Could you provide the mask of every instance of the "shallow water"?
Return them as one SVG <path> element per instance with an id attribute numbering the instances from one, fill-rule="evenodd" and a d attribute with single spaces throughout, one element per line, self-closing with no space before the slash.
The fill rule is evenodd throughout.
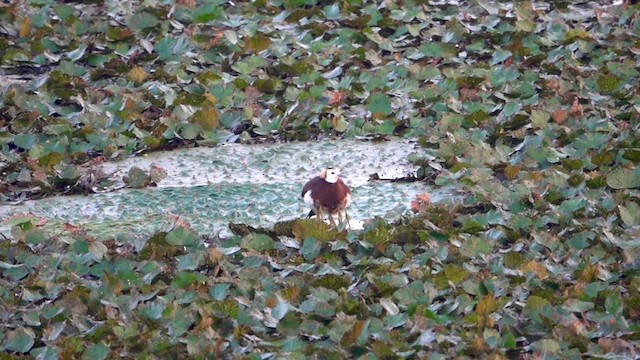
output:
<path id="1" fill-rule="evenodd" d="M 112 173 L 115 180 L 121 179 L 133 165 L 147 170 L 152 163 L 167 171 L 168 176 L 155 187 L 140 189 L 125 189 L 111 193 L 54 197 L 26 202 L 15 206 L 8 205 L 0 206 L 0 220 L 21 214 L 30 213 L 47 221 L 44 227 L 48 233 L 60 233 L 65 222 L 85 227 L 91 235 L 102 238 L 124 235 L 146 236 L 160 230 L 169 230 L 176 220 L 188 221 L 198 233 L 228 235 L 227 223 L 231 222 L 244 223 L 254 226 L 271 226 L 275 222 L 304 216 L 308 211 L 300 197 L 300 191 L 305 182 L 327 166 L 341 167 L 343 180 L 353 189 L 353 201 L 349 209 L 354 229 L 365 220 L 377 216 L 396 217 L 406 209 L 417 194 L 429 192 L 433 201 L 442 200 L 448 193 L 431 189 L 420 183 L 394 183 L 386 181 L 369 181 L 369 176 L 374 173 L 387 178 L 405 176 L 415 171 L 415 166 L 407 162 L 407 156 L 414 151 L 414 145 L 407 140 L 376 143 L 349 140 L 316 142 L 252 145 L 231 144 L 212 148 L 196 148 L 154 153 L 150 155 L 102 165 L 105 172 Z M 8 237 L 11 221 L 0 222 L 0 231 Z"/>

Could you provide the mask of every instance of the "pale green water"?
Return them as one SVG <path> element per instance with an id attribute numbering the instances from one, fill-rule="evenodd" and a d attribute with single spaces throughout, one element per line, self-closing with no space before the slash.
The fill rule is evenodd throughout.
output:
<path id="1" fill-rule="evenodd" d="M 65 222 L 85 227 L 93 237 L 105 238 L 123 234 L 145 236 L 160 230 L 168 230 L 177 219 L 189 222 L 196 231 L 203 234 L 229 234 L 227 227 L 228 222 L 245 223 L 254 226 L 272 226 L 275 222 L 305 216 L 308 210 L 300 198 L 300 191 L 306 180 L 315 175 L 324 166 L 331 164 L 342 168 L 345 181 L 352 187 L 353 199 L 349 212 L 357 227 L 359 222 L 377 216 L 396 216 L 407 207 L 417 194 L 429 192 L 435 202 L 447 194 L 435 192 L 421 183 L 394 183 L 368 180 L 370 173 L 390 173 L 394 176 L 403 175 L 414 168 L 405 159 L 414 147 L 404 142 L 376 144 L 351 141 L 333 142 L 299 143 L 264 145 L 232 145 L 213 148 L 199 148 L 154 154 L 150 157 L 130 159 L 120 163 L 106 164 L 105 171 L 114 172 L 116 180 L 133 164 L 146 169 L 152 162 L 168 171 L 168 177 L 156 187 L 141 189 L 128 189 L 102 194 L 56 197 L 26 202 L 16 206 L 0 205 L 0 219 L 27 213 L 46 219 L 45 229 L 49 234 L 60 233 Z M 0 221 L 0 231 L 9 237 L 9 223 Z M 330 156 L 337 148 L 345 155 L 340 157 Z"/>

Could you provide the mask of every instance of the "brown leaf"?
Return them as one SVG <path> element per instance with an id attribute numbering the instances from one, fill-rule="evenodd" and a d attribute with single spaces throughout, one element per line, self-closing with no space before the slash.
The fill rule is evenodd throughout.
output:
<path id="1" fill-rule="evenodd" d="M 525 265 L 524 266 L 522 270 L 526 273 L 533 272 L 536 276 L 536 277 L 540 279 L 544 279 L 548 277 L 548 272 L 544 265 L 541 263 L 534 260 L 531 260 L 530 262 Z"/>
<path id="2" fill-rule="evenodd" d="M 598 344 L 602 349 L 604 353 L 611 353 L 611 352 L 619 354 L 625 353 L 631 358 L 636 358 L 636 353 L 633 344 L 623 339 L 617 338 L 613 339 L 607 338 L 598 338 Z"/>
<path id="3" fill-rule="evenodd" d="M 568 113 L 567 110 L 561 109 L 557 109 L 552 113 L 551 117 L 553 121 L 557 124 L 561 124 L 560 125 L 565 123 L 568 117 Z"/>
<path id="4" fill-rule="evenodd" d="M 478 98 L 478 91 L 477 89 L 463 88 L 459 90 L 460 97 L 459 95 L 459 100 L 462 102 L 469 100 L 476 99 Z"/>
<path id="5" fill-rule="evenodd" d="M 148 77 L 148 75 L 145 70 L 141 67 L 140 66 L 136 66 L 131 69 L 127 75 L 127 78 L 131 81 L 137 84 L 143 83 Z"/>
<path id="6" fill-rule="evenodd" d="M 411 211 L 415 213 L 422 212 L 420 211 L 425 211 L 427 207 L 431 204 L 430 197 L 428 193 L 422 193 L 424 194 L 417 195 L 415 199 L 411 202 Z"/>
<path id="7" fill-rule="evenodd" d="M 337 107 L 344 101 L 345 95 L 343 92 L 339 91 L 335 91 L 330 94 L 330 98 L 328 104 L 332 106 Z"/>
<path id="8" fill-rule="evenodd" d="M 218 111 L 215 107 L 211 106 L 206 106 L 196 112 L 192 117 L 192 122 L 201 126 L 202 130 L 209 131 L 214 129 L 220 125 L 220 116 Z"/>
<path id="9" fill-rule="evenodd" d="M 513 180 L 516 179 L 521 170 L 521 166 L 512 166 L 510 165 L 505 167 L 504 172 L 505 177 L 509 180 Z"/>
<path id="10" fill-rule="evenodd" d="M 573 100 L 573 103 L 571 109 L 571 115 L 575 117 L 582 117 L 584 113 L 582 105 L 581 105 L 577 96 L 575 96 Z"/>
<path id="11" fill-rule="evenodd" d="M 20 24 L 19 32 L 19 36 L 20 38 L 24 38 L 29 36 L 31 31 L 31 17 L 26 17 L 28 18 L 24 18 Z"/>
<path id="12" fill-rule="evenodd" d="M 167 174 L 166 170 L 155 164 L 151 164 L 149 173 L 152 181 L 157 184 L 159 182 L 165 178 L 166 178 Z"/>

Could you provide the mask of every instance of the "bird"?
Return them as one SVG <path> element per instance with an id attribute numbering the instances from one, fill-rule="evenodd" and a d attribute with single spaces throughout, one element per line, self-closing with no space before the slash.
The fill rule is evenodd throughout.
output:
<path id="1" fill-rule="evenodd" d="M 307 217 L 311 218 L 315 214 L 317 221 L 323 221 L 324 213 L 328 214 L 330 224 L 336 227 L 334 215 L 338 216 L 339 225 L 343 223 L 343 214 L 346 221 L 346 226 L 350 227 L 349 222 L 349 218 L 346 209 L 351 202 L 351 189 L 339 178 L 340 170 L 337 168 L 329 167 L 321 171 L 320 175 L 313 178 L 304 185 L 301 195 L 305 202 L 311 209 Z"/>

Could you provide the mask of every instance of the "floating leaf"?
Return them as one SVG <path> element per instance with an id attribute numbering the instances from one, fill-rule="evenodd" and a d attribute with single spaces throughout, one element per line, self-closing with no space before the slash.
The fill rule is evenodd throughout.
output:
<path id="1" fill-rule="evenodd" d="M 110 347 L 102 343 L 97 343 L 86 348 L 82 355 L 82 360 L 105 360 L 111 351 Z"/>
<path id="2" fill-rule="evenodd" d="M 193 124 L 184 124 L 182 125 L 180 130 L 180 134 L 184 139 L 191 140 L 197 139 L 202 130 L 202 128 L 199 124 L 195 123 L 191 123 Z"/>
<path id="3" fill-rule="evenodd" d="M 35 342 L 35 334 L 31 328 L 20 327 L 15 330 L 7 332 L 4 340 L 2 344 L 5 349 L 12 352 L 23 353 L 29 352 L 33 346 Z"/>
<path id="4" fill-rule="evenodd" d="M 300 249 L 300 253 L 304 256 L 305 260 L 310 261 L 317 257 L 322 249 L 322 242 L 313 237 L 304 238 L 302 247 Z"/>
<path id="5" fill-rule="evenodd" d="M 253 233 L 246 236 L 242 239 L 241 246 L 246 249 L 254 250 L 258 252 L 262 252 L 276 248 L 275 247 L 275 243 L 273 239 L 269 236 L 264 234 L 255 234 Z"/>
<path id="6" fill-rule="evenodd" d="M 155 27 L 160 23 L 156 16 L 147 12 L 137 12 L 129 18 L 128 22 L 128 26 L 136 30 L 141 30 Z"/>
<path id="7" fill-rule="evenodd" d="M 597 79 L 597 83 L 598 89 L 601 93 L 606 94 L 611 94 L 617 89 L 621 82 L 620 78 L 614 75 L 609 74 L 607 75 L 602 75 Z"/>
<path id="8" fill-rule="evenodd" d="M 546 127 L 546 126 L 548 122 L 551 117 L 551 114 L 545 111 L 541 110 L 532 110 L 531 113 L 531 124 L 536 128 L 540 129 Z"/>
<path id="9" fill-rule="evenodd" d="M 21 148 L 26 150 L 30 150 L 34 145 L 38 137 L 34 134 L 19 134 L 13 136 L 13 143 L 17 146 Z"/>
<path id="10" fill-rule="evenodd" d="M 541 339 L 543 340 L 539 340 L 532 344 L 533 349 L 534 349 L 541 352 L 548 352 L 555 353 L 560 351 L 560 344 L 556 341 L 552 339 Z"/>
<path id="11" fill-rule="evenodd" d="M 134 188 L 142 188 L 148 186 L 150 183 L 150 176 L 143 170 L 135 166 L 133 166 L 129 171 L 127 176 L 125 176 L 123 180 L 129 187 Z"/>
<path id="12" fill-rule="evenodd" d="M 382 93 L 372 93 L 367 100 L 368 108 L 372 113 L 379 113 L 383 115 L 387 115 L 391 114 L 392 110 L 391 105 L 391 101 L 389 97 Z"/>
<path id="13" fill-rule="evenodd" d="M 458 52 L 456 48 L 453 44 L 438 42 L 426 42 L 418 49 L 422 54 L 427 57 L 438 58 L 450 59 L 457 56 Z"/>
<path id="14" fill-rule="evenodd" d="M 623 312 L 623 307 L 620 295 L 617 293 L 613 293 L 615 294 L 611 294 L 606 298 L 605 303 L 605 308 L 608 313 L 613 315 L 617 315 Z"/>
<path id="15" fill-rule="evenodd" d="M 247 48 L 257 54 L 267 49 L 271 43 L 271 39 L 263 34 L 258 34 L 249 38 L 246 44 Z"/>
<path id="16" fill-rule="evenodd" d="M 188 228 L 183 226 L 179 226 L 166 234 L 166 241 L 170 244 L 175 245 L 186 246 L 190 246 L 192 247 L 200 245 L 200 242 L 197 237 L 195 233 Z"/>
<path id="17" fill-rule="evenodd" d="M 625 206 L 620 206 L 619 209 L 620 216 L 623 221 L 626 225 L 631 226 L 640 225 L 640 205 L 636 202 L 630 202 Z"/>
<path id="18" fill-rule="evenodd" d="M 512 56 L 512 54 L 509 50 L 496 49 L 493 54 L 492 59 L 490 65 L 495 65 L 501 63 L 506 60 Z"/>
<path id="19" fill-rule="evenodd" d="M 199 125 L 202 129 L 206 131 L 210 131 L 214 129 L 220 125 L 220 116 L 218 111 L 215 107 L 207 106 L 197 111 L 192 117 L 192 122 Z M 195 134 L 196 137 L 199 134 Z"/>
<path id="20" fill-rule="evenodd" d="M 231 284 L 217 284 L 209 292 L 214 299 L 218 301 L 221 301 L 225 299 L 231 286 Z"/>
<path id="21" fill-rule="evenodd" d="M 625 189 L 636 188 L 640 187 L 640 172 L 625 168 L 618 168 L 613 171 L 607 175 L 606 180 L 608 186 L 614 189 Z"/>
<path id="22" fill-rule="evenodd" d="M 320 222 L 314 219 L 297 219 L 292 226 L 292 231 L 297 240 L 302 240 L 309 238 L 313 238 L 321 242 L 328 242 L 336 239 L 338 232 L 327 224 L 323 222 Z"/>

